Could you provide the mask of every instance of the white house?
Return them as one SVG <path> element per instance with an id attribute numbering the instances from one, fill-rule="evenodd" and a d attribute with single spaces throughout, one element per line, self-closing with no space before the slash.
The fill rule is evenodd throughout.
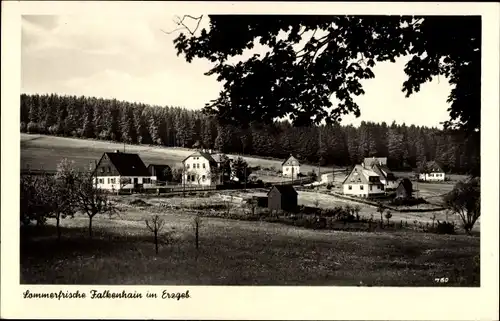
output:
<path id="1" fill-rule="evenodd" d="M 221 171 L 221 167 L 224 161 L 224 157 L 220 154 L 211 154 L 203 149 L 202 151 L 198 151 L 190 155 L 182 161 L 184 170 L 183 179 L 183 183 L 191 185 L 208 185 L 222 184 L 224 180 Z"/>
<path id="2" fill-rule="evenodd" d="M 426 163 L 420 171 L 419 174 L 419 180 L 426 181 L 444 181 L 445 179 L 445 174 L 444 170 L 440 167 L 438 163 L 434 161 L 431 161 Z"/>
<path id="3" fill-rule="evenodd" d="M 118 151 L 104 153 L 96 166 L 94 173 L 94 182 L 97 188 L 108 190 L 116 190 L 148 187 L 151 183 L 151 175 L 138 154 L 124 153 L 120 152 Z"/>
<path id="4" fill-rule="evenodd" d="M 345 179 L 342 184 L 343 184 L 343 193 L 347 195 L 363 197 L 368 197 L 372 196 L 381 195 L 385 193 L 384 186 L 380 180 L 380 176 L 375 172 L 369 169 L 365 168 L 361 165 L 356 165 L 351 172 Z"/>
<path id="5" fill-rule="evenodd" d="M 290 155 L 282 164 L 282 176 L 285 177 L 289 177 L 294 179 L 297 178 L 300 173 L 300 164 L 298 160 L 292 155 Z"/>
<path id="6" fill-rule="evenodd" d="M 365 158 L 363 162 L 363 167 L 371 170 L 378 174 L 381 182 L 384 186 L 386 191 L 395 190 L 398 186 L 398 182 L 396 176 L 392 172 L 387 166 L 387 157 L 372 157 L 370 158 Z"/>

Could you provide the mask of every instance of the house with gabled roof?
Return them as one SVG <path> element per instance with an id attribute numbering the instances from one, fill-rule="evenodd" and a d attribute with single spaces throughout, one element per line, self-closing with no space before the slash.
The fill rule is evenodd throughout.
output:
<path id="1" fill-rule="evenodd" d="M 435 161 L 430 161 L 426 163 L 418 170 L 419 172 L 419 180 L 426 181 L 444 181 L 445 179 L 445 173 L 441 166 Z"/>
<path id="2" fill-rule="evenodd" d="M 291 153 L 290 155 L 282 164 L 282 176 L 285 177 L 289 177 L 293 179 L 297 178 L 300 173 L 300 163 Z"/>
<path id="3" fill-rule="evenodd" d="M 223 167 L 225 162 L 228 161 L 223 154 L 212 154 L 205 150 L 200 150 L 188 156 L 182 161 L 184 170 L 183 178 L 184 184 L 195 185 L 212 185 L 223 184 L 225 180 L 224 171 Z"/>
<path id="4" fill-rule="evenodd" d="M 384 186 L 386 191 L 395 190 L 398 186 L 398 182 L 396 177 L 392 171 L 388 168 L 387 163 L 387 157 L 372 157 L 370 158 L 365 158 L 363 162 L 363 167 L 372 170 L 380 176 L 380 180 Z"/>
<path id="5" fill-rule="evenodd" d="M 145 187 L 143 186 L 151 183 L 151 175 L 138 154 L 124 153 L 117 150 L 114 152 L 105 152 L 100 159 L 94 170 L 94 182 L 97 188 L 109 190 L 133 189 Z"/>
<path id="6" fill-rule="evenodd" d="M 347 195 L 363 197 L 368 197 L 372 196 L 383 195 L 385 192 L 384 184 L 380 181 L 380 175 L 374 171 L 361 165 L 355 165 L 349 175 L 344 179 L 343 183 L 343 193 Z"/>

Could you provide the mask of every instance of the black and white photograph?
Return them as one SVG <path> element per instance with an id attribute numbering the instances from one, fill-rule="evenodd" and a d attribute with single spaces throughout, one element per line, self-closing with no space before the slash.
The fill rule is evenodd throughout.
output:
<path id="1" fill-rule="evenodd" d="M 413 288 L 479 288 L 483 286 L 482 253 L 485 216 L 498 216 L 498 205 L 485 211 L 484 191 L 497 195 L 498 179 L 485 164 L 483 139 L 491 140 L 491 151 L 498 151 L 498 128 L 483 129 L 486 105 L 483 92 L 485 26 L 482 14 L 361 13 L 296 13 L 194 12 L 169 9 L 141 14 L 59 12 L 50 14 L 23 13 L 20 17 L 20 88 L 18 106 L 9 106 L 20 138 L 18 155 L 19 187 L 15 179 L 8 186 L 19 191 L 19 221 L 14 228 L 19 230 L 19 285 L 144 286 L 290 286 Z M 102 292 L 103 297 L 127 295 L 122 290 Z"/>

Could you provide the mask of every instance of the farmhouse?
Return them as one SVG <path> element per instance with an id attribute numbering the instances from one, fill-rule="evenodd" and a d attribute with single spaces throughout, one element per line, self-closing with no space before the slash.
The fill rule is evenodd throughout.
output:
<path id="1" fill-rule="evenodd" d="M 268 193 L 268 208 L 272 211 L 282 211 L 293 212 L 297 209 L 298 201 L 298 194 L 292 185 L 274 185 Z"/>
<path id="2" fill-rule="evenodd" d="M 297 178 L 300 173 L 300 164 L 298 160 L 292 155 L 290 155 L 282 164 L 282 176 L 285 177 L 289 177 L 293 179 Z"/>
<path id="3" fill-rule="evenodd" d="M 395 176 L 387 166 L 387 157 L 381 157 L 377 158 L 373 157 L 371 158 L 365 158 L 363 162 L 363 166 L 368 169 L 370 169 L 379 175 L 380 181 L 384 186 L 386 191 L 394 190 L 397 188 L 398 184 L 397 180 Z"/>
<path id="4" fill-rule="evenodd" d="M 109 190 L 133 189 L 142 188 L 146 184 L 151 184 L 151 176 L 148 170 L 138 154 L 124 153 L 118 151 L 104 153 L 96 166 L 94 173 L 95 176 L 94 181 L 96 184 L 97 188 Z"/>
<path id="5" fill-rule="evenodd" d="M 412 196 L 413 191 L 412 182 L 407 178 L 405 178 L 400 181 L 398 186 L 396 190 L 396 198 L 404 198 L 402 199 L 411 198 Z"/>
<path id="6" fill-rule="evenodd" d="M 167 177 L 168 172 L 172 172 L 170 166 L 161 164 L 149 164 L 147 168 L 151 176 L 152 183 L 156 184 L 161 183 L 166 183 L 172 177 Z"/>
<path id="7" fill-rule="evenodd" d="M 223 184 L 224 180 L 224 177 L 222 173 L 222 167 L 224 160 L 222 155 L 218 154 L 211 154 L 205 150 L 201 150 L 190 155 L 182 161 L 184 169 L 183 180 L 186 184 L 195 185 L 210 185 Z"/>
<path id="8" fill-rule="evenodd" d="M 379 174 L 370 169 L 365 168 L 361 165 L 356 165 L 351 172 L 345 179 L 342 184 L 343 186 L 343 193 L 346 195 L 350 195 L 362 197 L 367 197 L 381 195 L 385 193 L 383 183 L 381 182 Z"/>
<path id="9" fill-rule="evenodd" d="M 419 180 L 428 181 L 444 181 L 445 179 L 445 173 L 444 171 L 438 163 L 434 161 L 430 161 L 425 164 L 419 171 Z"/>

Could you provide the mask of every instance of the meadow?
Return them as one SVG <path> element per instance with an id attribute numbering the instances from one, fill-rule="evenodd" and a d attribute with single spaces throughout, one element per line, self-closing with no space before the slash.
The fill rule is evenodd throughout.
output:
<path id="1" fill-rule="evenodd" d="M 200 234 L 200 248 L 195 250 L 193 229 L 191 225 L 193 215 L 186 211 L 163 209 L 161 216 L 166 222 L 163 233 L 159 254 L 155 254 L 152 235 L 146 228 L 144 220 L 151 215 L 151 209 L 140 209 L 134 208 L 122 213 L 120 218 L 99 217 L 95 220 L 94 236 L 90 240 L 86 229 L 87 221 L 84 216 L 63 220 L 63 238 L 57 243 L 52 223 L 40 230 L 32 229 L 26 231 L 21 243 L 21 284 L 94 284 L 233 285 L 299 285 L 374 286 L 441 286 L 434 278 L 448 278 L 447 286 L 479 286 L 479 238 L 462 235 L 441 235 L 413 232 L 373 233 L 311 230 L 267 222 L 250 222 L 206 217 L 202 219 Z"/>

